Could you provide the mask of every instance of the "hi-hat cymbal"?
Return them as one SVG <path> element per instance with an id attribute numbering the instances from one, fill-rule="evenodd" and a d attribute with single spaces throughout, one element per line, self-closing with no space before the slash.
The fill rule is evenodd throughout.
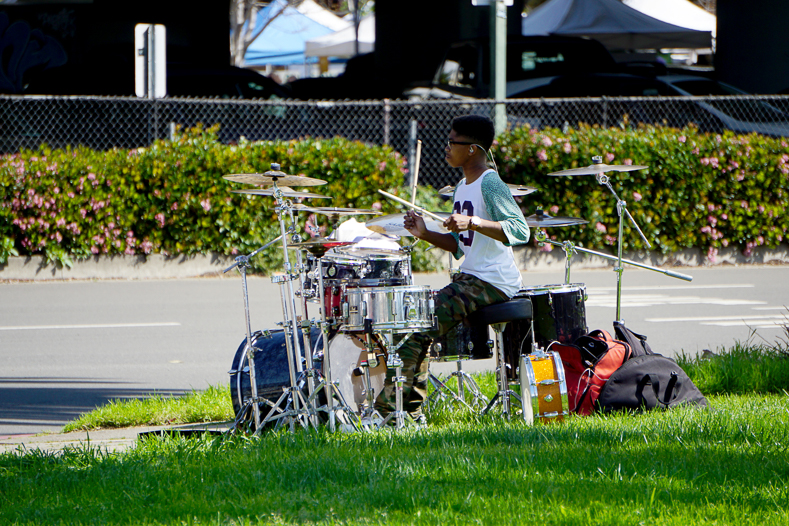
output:
<path id="1" fill-rule="evenodd" d="M 303 248 L 316 255 L 321 256 L 328 250 L 332 248 L 345 246 L 353 244 L 353 242 L 347 241 L 340 241 L 332 239 L 322 238 L 315 238 L 302 242 L 289 244 L 289 247 Z"/>
<path id="2" fill-rule="evenodd" d="M 388 235 L 403 236 L 413 236 L 404 226 L 405 213 L 396 213 L 374 218 L 366 222 L 365 226 L 369 229 L 377 233 Z M 442 222 L 428 216 L 423 216 L 425 224 L 428 230 L 441 233 L 447 233 L 448 229 L 444 228 Z M 436 213 L 436 215 L 446 218 L 451 215 L 448 213 Z"/>
<path id="3" fill-rule="evenodd" d="M 331 216 L 371 215 L 379 215 L 382 213 L 377 211 L 368 209 L 343 208 L 337 207 L 312 207 L 301 204 L 297 204 L 292 207 L 296 211 L 301 211 L 326 215 Z"/>
<path id="4" fill-rule="evenodd" d="M 332 197 L 313 193 L 294 190 L 285 186 L 281 186 L 277 188 L 282 191 L 283 197 L 296 198 L 309 198 L 332 199 Z M 246 194 L 268 196 L 273 196 L 276 190 L 272 188 L 268 188 L 266 189 L 231 190 L 232 193 Z"/>
<path id="5" fill-rule="evenodd" d="M 610 165 L 599 163 L 597 163 L 586 167 L 569 169 L 548 173 L 549 176 L 565 176 L 588 175 L 596 175 L 611 171 L 615 171 L 624 172 L 644 169 L 649 167 L 642 165 Z"/>
<path id="6" fill-rule="evenodd" d="M 315 186 L 327 184 L 327 181 L 301 176 L 288 175 L 283 172 L 271 170 L 261 174 L 256 173 L 244 174 L 231 174 L 223 176 L 227 180 L 238 183 L 258 185 L 274 185 L 274 184 L 286 186 Z"/>
<path id="7" fill-rule="evenodd" d="M 513 196 L 521 196 L 530 194 L 537 191 L 537 189 L 531 186 L 511 184 L 507 184 Z M 440 189 L 438 193 L 441 195 L 452 196 L 455 189 L 455 186 L 448 185 Z"/>
<path id="8" fill-rule="evenodd" d="M 537 228 L 550 227 L 556 227 L 578 225 L 589 223 L 588 221 L 583 219 L 571 217 L 553 217 L 538 209 L 536 214 L 526 217 L 526 222 L 529 227 Z"/>

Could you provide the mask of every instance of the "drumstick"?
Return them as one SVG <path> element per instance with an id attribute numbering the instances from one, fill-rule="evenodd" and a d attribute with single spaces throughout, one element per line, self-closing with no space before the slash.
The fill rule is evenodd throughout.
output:
<path id="1" fill-rule="evenodd" d="M 378 192 L 387 197 L 407 206 L 432 218 L 442 223 L 446 220 L 442 217 L 405 200 L 391 194 L 379 189 Z"/>
<path id="2" fill-rule="evenodd" d="M 421 140 L 417 141 L 416 153 L 415 168 L 413 182 L 411 197 L 411 203 L 415 205 L 416 190 L 417 186 L 420 163 L 421 151 Z"/>

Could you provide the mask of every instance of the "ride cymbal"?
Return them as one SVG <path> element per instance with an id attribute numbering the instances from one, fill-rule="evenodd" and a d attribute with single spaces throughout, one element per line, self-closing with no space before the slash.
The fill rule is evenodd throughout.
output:
<path id="1" fill-rule="evenodd" d="M 262 174 L 255 173 L 245 174 L 231 174 L 223 176 L 227 180 L 238 183 L 258 185 L 274 185 L 274 184 L 286 186 L 315 186 L 327 184 L 324 180 L 300 176 L 289 175 L 279 171 L 268 171 Z"/>
<path id="2" fill-rule="evenodd" d="M 332 199 L 332 197 L 313 193 L 294 190 L 286 186 L 281 186 L 277 188 L 282 191 L 283 197 L 296 198 L 309 198 Z M 275 193 L 275 189 L 271 188 L 267 189 L 232 190 L 230 191 L 233 193 L 267 196 L 273 196 Z"/>
<path id="3" fill-rule="evenodd" d="M 566 176 L 589 175 L 596 175 L 611 171 L 616 171 L 623 172 L 639 170 L 647 168 L 649 166 L 639 165 L 610 165 L 599 163 L 597 163 L 586 167 L 568 169 L 560 171 L 548 173 L 549 176 Z"/>
<path id="4" fill-rule="evenodd" d="M 529 227 L 537 228 L 550 227 L 557 227 L 579 225 L 588 223 L 588 221 L 583 219 L 571 217 L 553 217 L 538 209 L 536 214 L 526 217 L 526 222 Z"/>
<path id="5" fill-rule="evenodd" d="M 366 222 L 365 226 L 374 232 L 387 235 L 402 236 L 413 236 L 410 232 L 404 228 L 404 223 L 405 213 L 396 213 L 374 218 Z M 423 216 L 425 224 L 428 230 L 441 233 L 448 233 L 447 229 L 443 227 L 443 223 L 433 218 L 427 216 Z M 451 215 L 448 213 L 437 213 L 438 216 L 446 218 Z"/>
<path id="6" fill-rule="evenodd" d="M 527 195 L 537 191 L 536 188 L 524 185 L 507 184 L 513 197 Z M 456 186 L 449 185 L 442 188 L 437 192 L 441 195 L 452 196 Z"/>

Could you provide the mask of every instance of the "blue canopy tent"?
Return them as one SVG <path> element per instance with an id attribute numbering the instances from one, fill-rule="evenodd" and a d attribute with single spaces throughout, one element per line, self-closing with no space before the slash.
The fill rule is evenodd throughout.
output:
<path id="1" fill-rule="evenodd" d="M 246 66 L 264 66 L 268 65 L 279 66 L 302 64 L 309 61 L 314 63 L 318 58 L 306 59 L 305 54 L 305 41 L 335 32 L 336 30 L 321 24 L 292 6 L 288 6 L 284 0 L 275 0 L 259 12 L 256 22 L 256 29 L 262 28 L 268 21 L 269 24 L 247 49 L 244 59 Z"/>

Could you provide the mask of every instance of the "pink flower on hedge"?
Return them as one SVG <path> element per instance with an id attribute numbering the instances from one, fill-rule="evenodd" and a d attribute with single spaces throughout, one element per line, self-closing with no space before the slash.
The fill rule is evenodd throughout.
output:
<path id="1" fill-rule="evenodd" d="M 558 205 L 553 205 L 549 210 L 551 214 L 556 214 L 559 212 L 559 208 Z"/>
<path id="2" fill-rule="evenodd" d="M 606 157 L 606 162 L 610 163 L 611 162 L 614 160 L 615 156 L 613 153 L 607 153 L 605 157 Z"/>
<path id="3" fill-rule="evenodd" d="M 66 224 L 66 220 L 63 218 L 59 218 L 56 222 L 56 226 L 60 227 L 65 225 Z"/>
<path id="4" fill-rule="evenodd" d="M 607 232 L 607 228 L 606 227 L 603 223 L 599 222 L 597 222 L 595 226 L 596 230 L 603 233 Z"/>
<path id="5" fill-rule="evenodd" d="M 86 209 L 82 208 L 84 209 L 80 209 L 80 213 L 83 219 L 86 217 L 87 213 Z"/>
<path id="6" fill-rule="evenodd" d="M 153 244 L 150 241 L 146 239 L 140 244 L 140 248 L 142 249 L 145 254 L 150 254 L 153 248 Z"/>
<path id="7" fill-rule="evenodd" d="M 623 162 L 624 165 L 631 165 L 633 164 L 633 160 L 629 158 L 626 158 Z"/>
<path id="8" fill-rule="evenodd" d="M 749 205 L 747 201 L 743 200 L 740 203 L 741 208 L 748 209 L 749 207 Z"/>
<path id="9" fill-rule="evenodd" d="M 381 161 L 378 165 L 378 169 L 379 171 L 383 171 L 385 170 L 387 165 L 385 161 Z"/>
<path id="10" fill-rule="evenodd" d="M 92 245 L 90 251 L 95 255 L 99 254 L 99 247 L 95 245 Z"/>
<path id="11" fill-rule="evenodd" d="M 701 164 L 705 166 L 709 165 L 710 161 L 710 159 L 706 157 L 705 157 L 700 160 Z"/>
<path id="12" fill-rule="evenodd" d="M 572 144 L 571 146 L 570 142 L 565 142 L 563 146 L 563 151 L 567 154 L 571 153 L 572 149 Z"/>
<path id="13" fill-rule="evenodd" d="M 741 181 L 743 181 L 745 179 L 745 175 L 743 172 L 739 172 L 736 178 L 738 182 Z"/>
<path id="14" fill-rule="evenodd" d="M 173 211 L 174 211 L 178 209 L 178 202 L 175 202 L 171 205 L 170 210 Z"/>
<path id="15" fill-rule="evenodd" d="M 165 218 L 165 217 L 163 213 L 159 213 L 155 215 L 155 219 L 161 228 L 162 227 L 164 226 Z"/>
<path id="16" fill-rule="evenodd" d="M 641 194 L 637 192 L 633 192 L 633 197 L 636 202 L 638 202 L 642 200 L 642 196 Z"/>
<path id="17" fill-rule="evenodd" d="M 135 250 L 133 246 L 129 245 L 127 245 L 124 251 L 124 254 L 129 255 L 133 255 L 135 254 Z"/>
<path id="18" fill-rule="evenodd" d="M 728 239 L 723 239 L 722 238 L 721 243 L 723 247 L 728 247 L 729 243 Z"/>
<path id="19" fill-rule="evenodd" d="M 726 213 L 722 213 L 724 214 L 721 214 L 720 218 L 723 220 L 727 220 L 728 218 L 727 214 Z"/>
<path id="20" fill-rule="evenodd" d="M 537 155 L 538 159 L 542 161 L 546 161 L 548 157 L 547 158 L 547 154 L 545 150 L 540 150 Z"/>
<path id="21" fill-rule="evenodd" d="M 783 174 L 789 174 L 789 165 L 787 164 L 782 164 L 781 166 L 780 164 L 780 169 Z"/>
<path id="22" fill-rule="evenodd" d="M 201 201 L 200 202 L 200 203 L 205 212 L 207 212 L 211 210 L 211 207 L 210 200 L 207 198 Z"/>
<path id="23" fill-rule="evenodd" d="M 546 136 L 543 136 L 541 143 L 546 147 L 551 147 L 553 144 L 550 138 Z"/>
<path id="24" fill-rule="evenodd" d="M 378 211 L 382 210 L 382 203 L 379 201 L 377 201 L 373 203 L 371 207 L 372 210 Z"/>
<path id="25" fill-rule="evenodd" d="M 703 227 L 699 230 L 703 233 L 707 233 L 708 234 L 712 232 L 712 227 L 708 225 L 707 225 Z"/>
<path id="26" fill-rule="evenodd" d="M 96 177 L 94 173 L 89 173 L 87 177 L 88 180 L 93 181 L 97 178 Z"/>
<path id="27" fill-rule="evenodd" d="M 713 216 L 708 216 L 708 219 L 707 217 L 709 224 L 713 227 L 715 227 L 717 223 L 717 218 L 716 218 Z"/>
<path id="28" fill-rule="evenodd" d="M 678 138 L 678 139 L 680 143 L 685 143 L 686 141 L 686 136 L 683 135 Z"/>
<path id="29" fill-rule="evenodd" d="M 59 231 L 55 233 L 55 238 L 58 243 L 62 242 L 63 237 L 62 236 L 60 232 Z"/>
<path id="30" fill-rule="evenodd" d="M 759 213 L 764 213 L 765 209 L 766 208 L 762 205 L 759 205 L 758 208 Z"/>
<path id="31" fill-rule="evenodd" d="M 716 257 L 718 253 L 717 249 L 711 246 L 708 250 L 707 254 L 707 258 L 709 261 L 714 263 L 716 261 Z"/>

